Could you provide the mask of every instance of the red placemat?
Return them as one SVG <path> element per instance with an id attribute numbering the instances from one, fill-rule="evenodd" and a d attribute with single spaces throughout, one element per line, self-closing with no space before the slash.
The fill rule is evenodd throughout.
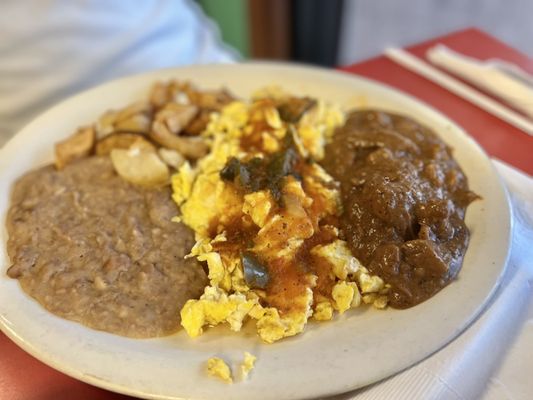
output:
<path id="1" fill-rule="evenodd" d="M 496 157 L 528 173 L 533 176 L 533 138 L 520 130 L 494 116 L 434 83 L 406 69 L 383 56 L 380 56 L 363 62 L 342 68 L 344 71 L 364 76 L 390 85 L 414 96 L 432 106 L 446 115 L 458 124 L 478 142 L 490 156 Z M 481 59 L 499 58 L 516 64 L 533 75 L 533 59 L 528 57 L 478 29 L 467 29 L 413 46 L 405 49 L 424 60 L 427 49 L 441 42 L 452 49 L 470 56 Z"/>
<path id="2" fill-rule="evenodd" d="M 22 350 L 3 334 L 0 331 L 0 400 L 91 400 L 130 399 L 130 397 L 109 392 L 84 383 L 69 377 L 45 365 Z"/>
<path id="3" fill-rule="evenodd" d="M 495 156 L 533 175 L 533 138 L 434 84 L 406 70 L 381 56 L 364 62 L 343 68 L 344 71 L 359 74 L 385 83 L 405 91 L 435 107 L 460 125 L 478 141 L 490 155 Z M 89 400 L 129 399 L 130 397 L 105 391 L 76 380 L 56 371 L 33 358 L 10 341 L 4 334 L 0 333 L 0 400 L 60 400 L 64 399 Z M 469 29 L 439 38 L 408 48 L 415 55 L 423 57 L 427 48 L 437 43 L 443 43 L 453 49 L 481 59 L 497 57 L 517 64 L 533 74 L 533 60 L 477 29 Z"/>

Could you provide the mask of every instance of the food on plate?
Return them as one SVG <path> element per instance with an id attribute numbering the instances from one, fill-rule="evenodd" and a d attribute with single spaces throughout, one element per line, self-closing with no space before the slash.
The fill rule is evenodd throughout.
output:
<path id="1" fill-rule="evenodd" d="M 226 383 L 233 383 L 233 380 L 230 367 L 228 365 L 224 360 L 218 357 L 213 357 L 207 360 L 207 373 L 211 376 L 220 379 Z"/>
<path id="2" fill-rule="evenodd" d="M 452 156 L 452 150 L 431 130 L 409 118 L 380 111 L 354 111 L 349 114 L 345 125 L 338 130 L 326 148 L 323 164 L 332 177 L 340 183 L 344 211 L 340 220 L 340 226 L 351 252 L 371 273 L 380 277 L 390 285 L 389 304 L 396 308 L 405 308 L 413 306 L 429 298 L 454 279 L 459 271 L 469 241 L 469 232 L 464 222 L 465 209 L 478 196 L 468 189 L 467 179 Z"/>
<path id="3" fill-rule="evenodd" d="M 170 221 L 178 212 L 170 196 L 170 174 L 181 166 L 188 157 L 191 161 L 205 153 L 208 148 L 204 139 L 197 136 L 203 128 L 206 115 L 221 108 L 233 98 L 226 90 L 200 91 L 190 84 L 172 81 L 153 85 L 148 101 L 138 101 L 120 109 L 107 111 L 93 124 L 85 126 L 55 145 L 55 169 L 51 166 L 28 173 L 15 184 L 7 221 L 8 235 L 8 252 L 12 262 L 8 275 L 19 280 L 23 289 L 51 312 L 93 328 L 131 337 L 151 337 L 172 334 L 180 327 L 180 310 L 187 299 L 199 297 L 207 283 L 203 267 L 195 261 L 183 259 L 194 243 L 192 232 L 182 224 Z"/>
<path id="4" fill-rule="evenodd" d="M 154 187 L 162 185 L 168 182 L 170 172 L 167 165 L 154 150 L 145 151 L 132 145 L 129 149 L 113 149 L 110 154 L 111 160 L 116 171 L 123 179 L 134 184 Z"/>
<path id="5" fill-rule="evenodd" d="M 255 367 L 255 363 L 257 359 L 257 357 L 248 352 L 244 352 L 244 359 L 240 366 L 241 374 L 243 380 L 247 378 L 252 369 Z"/>
<path id="6" fill-rule="evenodd" d="M 70 137 L 60 142 L 55 145 L 55 164 L 58 169 L 62 169 L 69 163 L 81 158 L 87 157 L 92 151 L 95 141 L 95 133 L 92 127 L 85 127 L 80 129 Z"/>
<path id="7" fill-rule="evenodd" d="M 219 110 L 235 98 L 225 89 L 208 91 L 201 91 L 189 83 L 172 82 L 158 82 L 153 86 L 149 95 L 149 101 L 137 101 L 121 109 L 107 111 L 92 125 L 83 127 L 73 134 L 55 145 L 55 164 L 58 169 L 62 169 L 70 163 L 92 155 L 111 155 L 116 170 L 128 182 L 148 186 L 156 186 L 168 183 L 169 173 L 161 163 L 175 169 L 181 165 L 185 158 L 195 160 L 205 155 L 209 149 L 208 143 L 200 134 L 208 123 L 210 114 Z"/>
<path id="8" fill-rule="evenodd" d="M 467 181 L 447 145 L 430 130 L 409 118 L 375 110 L 345 112 L 340 105 L 289 94 L 278 88 L 260 90 L 250 99 L 237 99 L 225 90 L 203 91 L 186 82 L 156 82 L 147 99 L 103 114 L 96 123 L 82 128 L 55 146 L 55 164 L 29 173 L 16 182 L 7 222 L 9 236 L 8 251 L 13 263 L 7 275 L 19 279 L 23 289 L 54 313 L 97 329 L 133 337 L 161 336 L 175 332 L 181 324 L 190 337 L 199 337 L 207 328 L 224 323 L 236 332 L 249 322 L 264 342 L 271 343 L 301 333 L 310 319 L 328 321 L 352 308 L 368 305 L 378 309 L 411 307 L 429 298 L 456 277 L 468 244 L 469 232 L 463 220 L 466 208 L 477 196 L 468 189 Z M 208 373 L 231 383 L 231 369 L 216 356 L 208 361 Z M 244 378 L 252 368 L 256 358 L 247 352 L 240 370 Z"/>
<path id="9" fill-rule="evenodd" d="M 220 379 L 226 383 L 233 383 L 233 378 L 231 369 L 227 363 L 222 359 L 218 357 L 213 357 L 208 359 L 207 363 L 206 368 L 208 375 Z M 255 366 L 256 358 L 257 357 L 248 352 L 244 352 L 244 358 L 242 362 L 239 366 L 240 378 L 242 381 L 246 380 L 251 371 Z"/>
<path id="10" fill-rule="evenodd" d="M 96 143 L 95 150 L 95 154 L 101 156 L 109 155 L 114 149 L 129 149 L 133 146 L 142 149 L 155 151 L 156 150 L 155 146 L 141 135 L 136 133 L 116 133 L 105 137 Z"/>
<path id="11" fill-rule="evenodd" d="M 58 171 L 51 165 L 28 173 L 18 180 L 13 189 L 11 205 L 7 217 L 8 242 L 7 248 L 12 264 L 8 271 L 8 276 L 18 279 L 23 289 L 51 312 L 62 317 L 82 323 L 92 328 L 126 336 L 139 338 L 169 335 L 180 328 L 179 310 L 187 300 L 199 296 L 207 282 L 203 269 L 195 260 L 183 258 L 194 243 L 192 232 L 182 224 L 170 221 L 177 212 L 168 187 L 151 189 L 133 185 L 118 177 L 108 157 L 95 156 L 77 161 Z"/>
<path id="12" fill-rule="evenodd" d="M 210 284 L 200 298 L 189 300 L 181 311 L 182 325 L 191 337 L 198 337 L 206 327 L 226 323 L 235 331 L 239 331 L 246 320 L 254 320 L 259 335 L 267 344 L 302 332 L 309 318 L 315 313 L 319 321 L 332 319 L 334 309 L 340 313 L 364 303 L 371 303 L 380 308 L 386 307 L 388 286 L 377 276 L 372 275 L 351 254 L 337 227 L 341 200 L 337 185 L 317 162 L 323 157 L 325 144 L 344 120 L 344 114 L 337 106 L 278 93 L 275 98 L 270 94 L 258 97 L 249 102 L 236 100 L 214 115 L 203 134 L 212 141 L 211 152 L 194 165 L 184 163 L 172 178 L 173 198 L 180 207 L 179 220 L 194 230 L 197 240 L 189 256 L 208 263 Z"/>

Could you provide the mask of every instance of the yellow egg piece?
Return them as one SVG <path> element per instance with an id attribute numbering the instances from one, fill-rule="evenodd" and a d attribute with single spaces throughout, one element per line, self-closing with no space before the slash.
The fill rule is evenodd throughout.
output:
<path id="1" fill-rule="evenodd" d="M 248 352 L 244 352 L 244 358 L 243 362 L 240 367 L 241 371 L 242 379 L 246 379 L 252 369 L 254 368 L 257 357 Z"/>
<path id="2" fill-rule="evenodd" d="M 232 383 L 233 381 L 231 371 L 229 367 L 225 362 L 225 361 L 220 358 L 216 357 L 211 357 L 207 362 L 207 371 L 208 375 L 218 378 L 227 383 Z"/>

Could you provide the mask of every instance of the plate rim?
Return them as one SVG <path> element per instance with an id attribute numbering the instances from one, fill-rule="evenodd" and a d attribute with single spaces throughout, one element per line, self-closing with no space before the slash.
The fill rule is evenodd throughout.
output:
<path id="1" fill-rule="evenodd" d="M 461 132 L 463 139 L 468 140 L 489 162 L 492 175 L 497 178 L 499 187 L 503 192 L 505 200 L 508 228 L 506 238 L 506 253 L 500 273 L 490 292 L 485 297 L 482 303 L 463 325 L 460 330 L 454 332 L 446 342 L 423 357 L 417 363 L 425 359 L 443 348 L 469 328 L 486 310 L 491 305 L 491 301 L 500 288 L 502 280 L 508 269 L 508 263 L 511 251 L 513 224 L 512 210 L 508 190 L 484 149 L 460 126 L 440 111 L 425 103 L 420 99 L 382 82 L 343 71 L 335 70 L 303 64 L 266 61 L 248 61 L 236 65 L 245 65 L 253 68 L 276 67 L 296 69 L 305 69 L 311 71 L 341 76 L 344 78 L 358 80 L 374 86 L 378 86 L 410 100 L 420 105 L 425 109 L 445 120 L 457 130 Z M 21 348 L 42 362 L 67 375 L 79 380 L 101 388 L 123 394 L 146 398 L 169 399 L 180 399 L 185 397 L 171 396 L 165 396 L 140 392 L 122 385 L 107 381 L 80 371 L 68 367 L 55 360 L 51 360 L 41 351 L 31 343 L 26 342 L 15 330 L 10 327 L 8 321 L 4 321 L 3 315 L 0 313 L 0 329 Z M 209 65 L 174 67 L 155 70 L 126 76 L 108 81 L 71 96 L 49 108 L 37 116 L 16 133 L 0 150 L 0 155 L 20 139 L 20 133 L 30 129 L 35 124 L 45 115 L 63 107 L 67 103 L 73 102 L 79 97 L 85 97 L 88 93 L 102 91 L 105 87 L 125 82 L 131 79 L 157 79 L 158 75 L 192 67 L 209 68 L 216 67 L 230 68 L 235 64 Z M 394 373 L 403 371 L 409 368 L 414 364 L 410 364 Z M 342 390 L 338 392 L 327 391 L 327 395 L 346 392 Z M 0 172 L 4 166 L 0 159 Z"/>

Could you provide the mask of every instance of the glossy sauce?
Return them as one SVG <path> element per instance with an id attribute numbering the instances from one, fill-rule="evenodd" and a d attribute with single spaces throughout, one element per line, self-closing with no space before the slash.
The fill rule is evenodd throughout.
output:
<path id="1" fill-rule="evenodd" d="M 428 299 L 454 279 L 460 270 L 469 239 L 469 232 L 464 222 L 465 208 L 478 196 L 469 190 L 466 177 L 452 156 L 452 150 L 429 129 L 408 118 L 379 111 L 358 111 L 350 114 L 345 125 L 336 132 L 332 141 L 327 147 L 323 166 L 340 183 L 343 206 L 340 228 L 353 253 L 371 272 L 381 277 L 391 285 L 390 306 L 397 308 L 408 308 Z"/>
<path id="2" fill-rule="evenodd" d="M 310 165 L 299 156 L 293 147 L 294 143 L 287 138 L 284 148 L 260 160 L 244 162 L 230 159 L 221 173 L 221 178 L 233 186 L 243 195 L 259 190 L 268 190 L 275 201 L 275 206 L 270 210 L 269 223 L 260 230 L 246 214 L 219 227 L 215 220 L 211 225 L 218 228 L 210 233 L 211 238 L 225 230 L 226 241 L 213 244 L 213 249 L 221 254 L 231 254 L 231 258 L 242 257 L 244 252 L 250 254 L 262 265 L 258 266 L 267 271 L 268 283 L 265 287 L 257 288 L 247 282 L 250 287 L 264 290 L 263 305 L 277 308 L 282 315 L 295 311 L 304 312 L 307 304 L 294 300 L 306 298 L 308 288 L 314 287 L 313 275 L 317 276 L 318 293 L 329 298 L 335 281 L 331 273 L 331 267 L 326 261 L 311 255 L 310 251 L 314 246 L 331 242 L 336 238 L 333 227 L 323 225 L 326 221 L 331 223 L 332 218 L 325 218 L 328 214 L 326 200 L 302 183 L 304 191 L 313 198 L 312 204 L 305 208 L 295 195 L 286 190 L 287 182 L 297 180 L 311 173 L 308 169 Z M 301 244 L 295 249 L 290 249 L 290 242 L 295 239 L 302 239 Z M 281 255 L 289 250 L 289 256 Z"/>

